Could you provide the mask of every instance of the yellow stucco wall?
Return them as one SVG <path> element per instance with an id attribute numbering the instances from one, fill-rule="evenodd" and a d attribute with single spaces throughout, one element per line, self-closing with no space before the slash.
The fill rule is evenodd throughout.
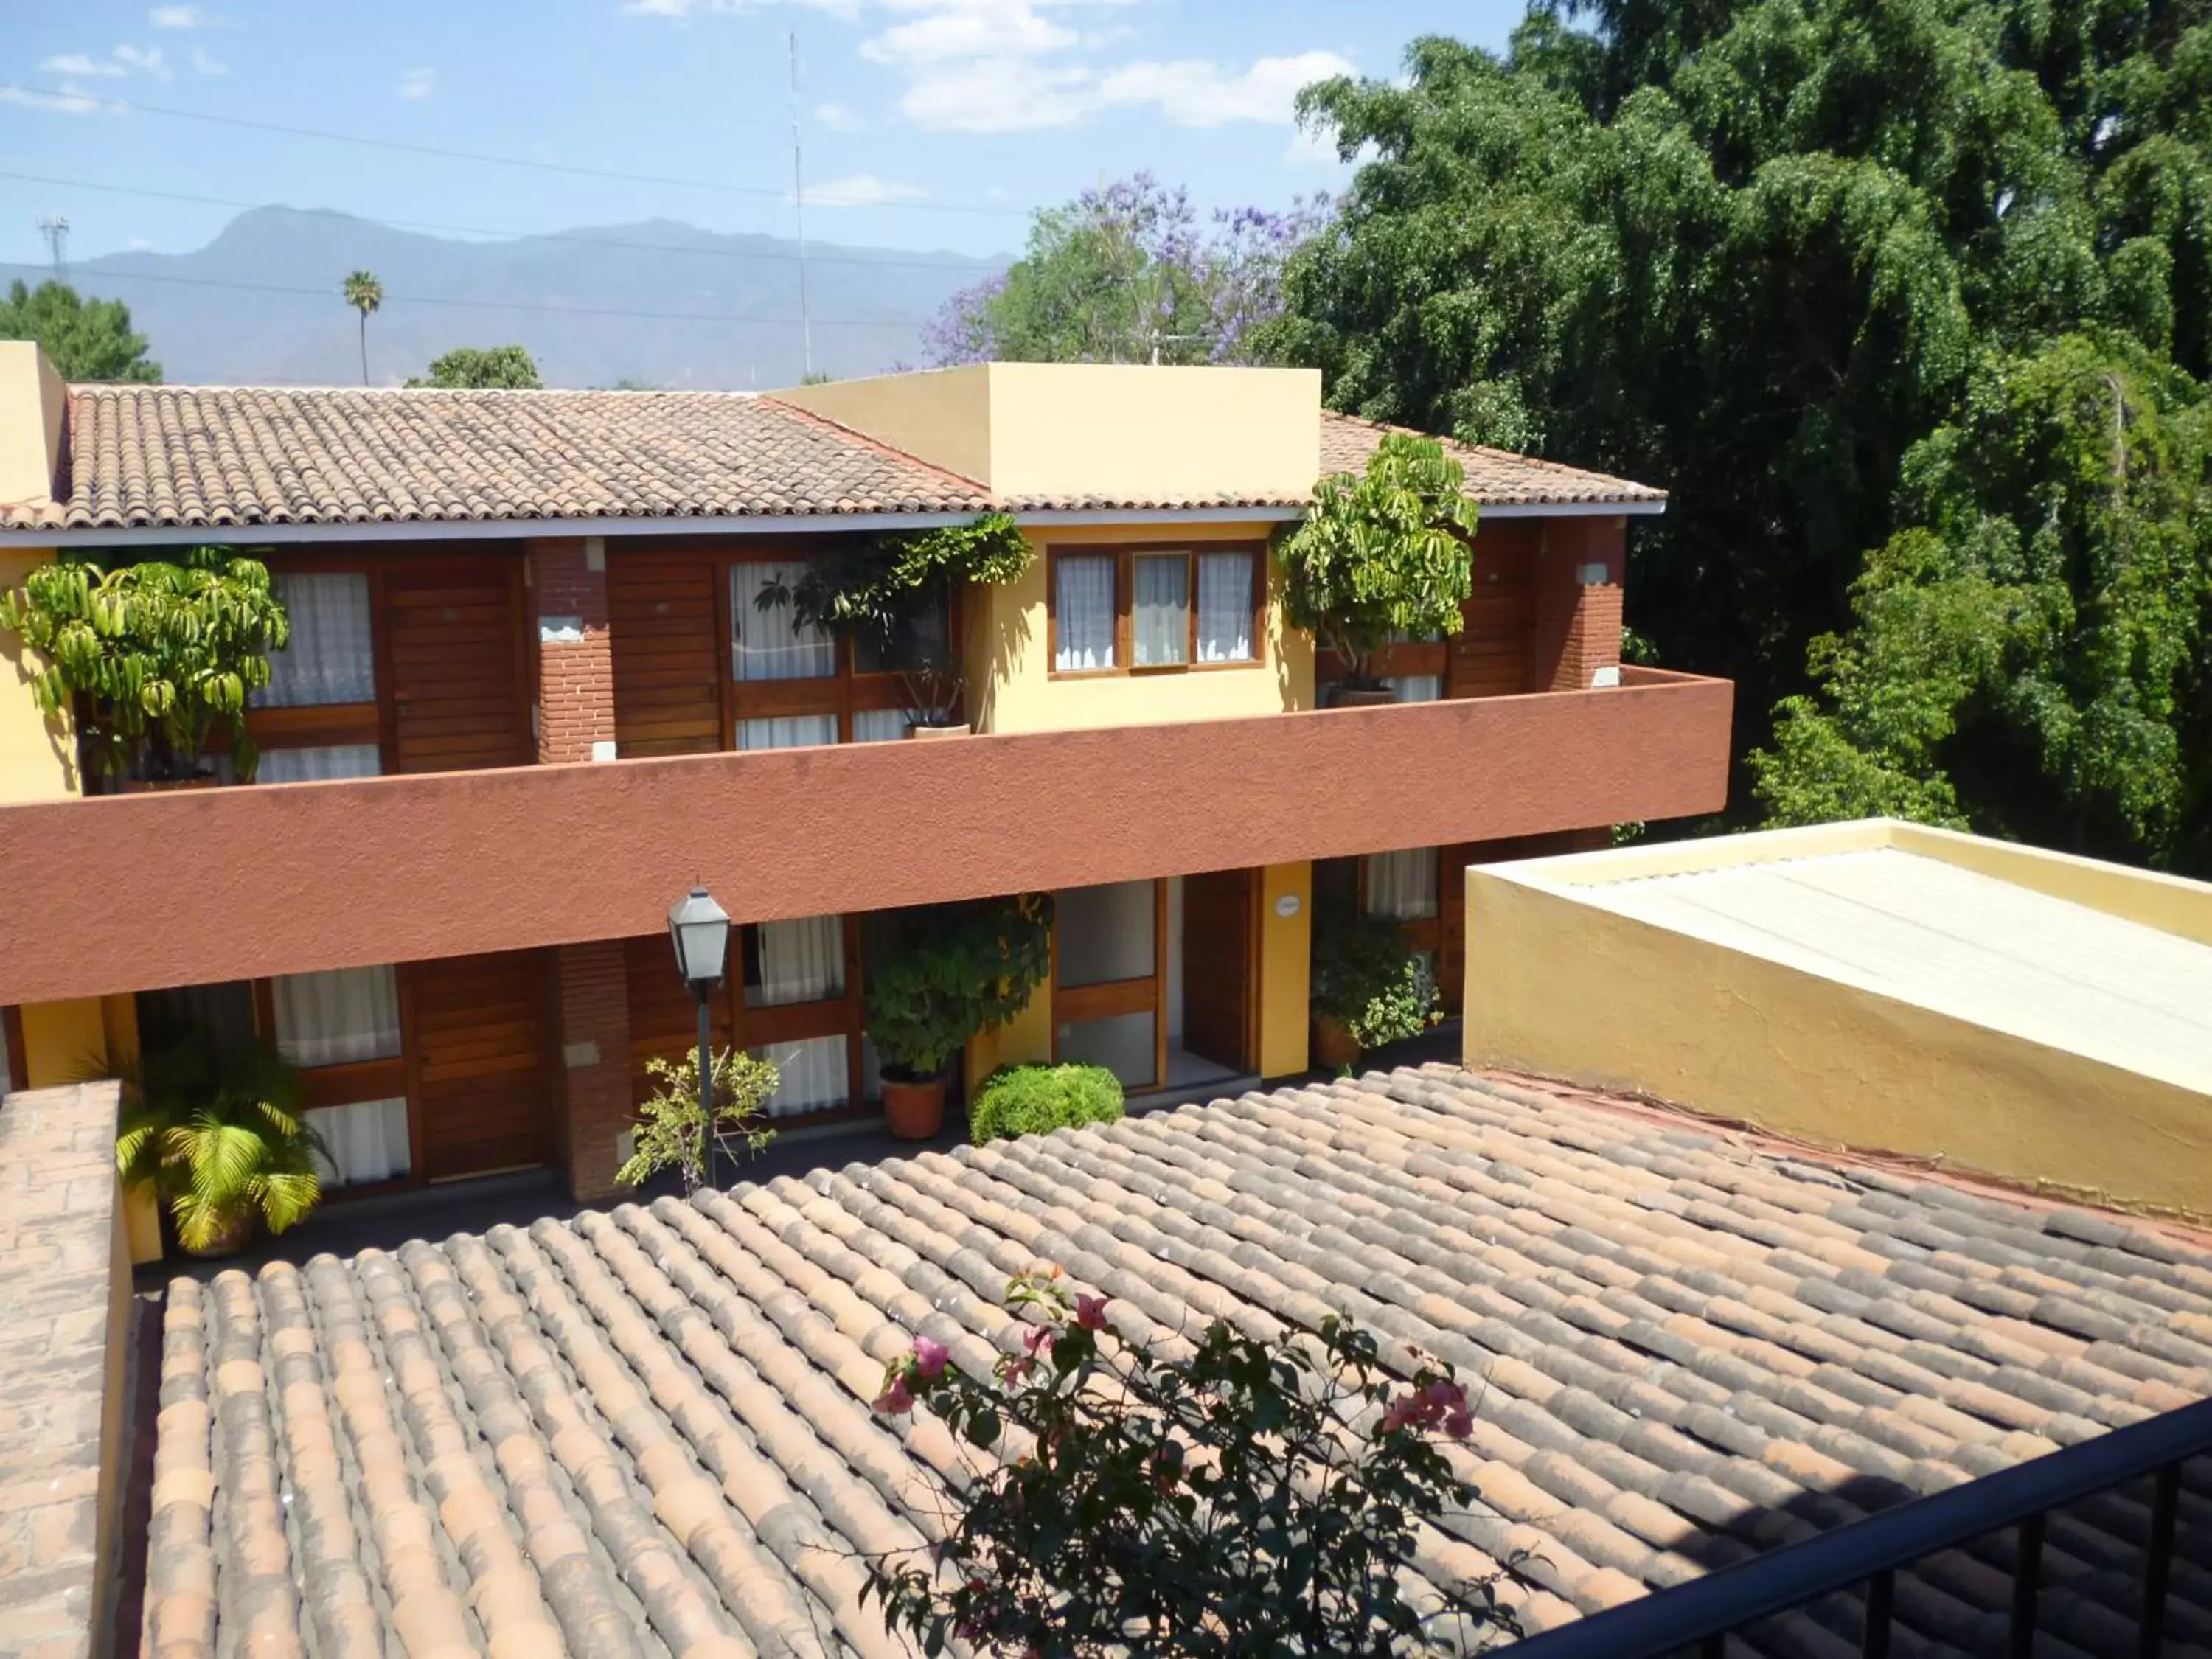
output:
<path id="1" fill-rule="evenodd" d="M 1312 912 L 1312 866 L 1308 862 L 1267 866 L 1262 872 L 1261 896 L 1262 914 L 1260 994 L 1260 1069 L 1264 1077 L 1279 1077 L 1304 1072 L 1309 1067 L 1310 988 Z M 1296 899 L 1295 913 L 1286 917 L 1280 913 L 1286 900 Z"/>
<path id="2" fill-rule="evenodd" d="M 33 700 L 31 681 L 42 666 L 16 636 L 0 630 L 0 804 L 45 799 L 77 793 L 81 786 L 75 763 L 75 745 L 65 717 L 49 720 Z M 27 573 L 53 556 L 44 550 L 0 550 L 0 590 L 19 588 Z"/>
<path id="3" fill-rule="evenodd" d="M 15 505 L 51 501 L 65 414 L 66 386 L 52 365 L 33 342 L 0 340 L 0 503 Z"/>
<path id="4" fill-rule="evenodd" d="M 58 1086 L 80 1081 L 106 1065 L 110 1053 L 107 1015 L 101 999 L 89 998 L 56 1003 L 23 1005 L 20 1009 L 26 1074 L 24 1086 L 33 1088 Z"/>
<path id="5" fill-rule="evenodd" d="M 1826 1146 L 1930 1158 L 1950 1168 L 2089 1202 L 2212 1220 L 2212 1103 L 2192 1091 L 1580 902 L 1565 881 L 1638 872 L 1606 854 L 1524 866 L 1538 880 L 1478 866 L 1468 871 L 1464 1057 L 1468 1065 L 1524 1070 L 1596 1087 L 1634 1091 Z M 1650 851 L 1668 866 L 1705 848 L 1706 865 L 1741 861 L 1741 848 L 1710 842 Z M 1833 826 L 1821 834 L 1841 845 L 1883 844 L 1891 826 Z"/>
<path id="6" fill-rule="evenodd" d="M 1018 732 L 1256 716 L 1314 707 L 1315 655 L 1311 639 L 1284 622 L 1279 572 L 1271 569 L 1264 661 L 1251 666 L 1141 675 L 1052 678 L 1048 617 L 1050 547 L 1147 544 L 1199 546 L 1217 543 L 1264 544 L 1272 526 L 1254 524 L 1200 526 L 1124 526 L 1027 532 L 1037 555 L 1021 580 L 1000 587 L 974 584 L 967 590 L 964 660 L 968 708 L 980 732 Z"/>
<path id="7" fill-rule="evenodd" d="M 1134 500 L 1236 496 L 1304 498 L 1318 476 L 1321 382 L 1316 370 L 1270 368 L 1160 368 L 1134 365 L 996 363 L 792 388 L 776 396 L 983 483 L 1000 495 L 1012 496 L 1092 495 Z"/>
<path id="8" fill-rule="evenodd" d="M 1023 1011 L 1006 1024 L 983 1032 L 969 1043 L 965 1058 L 965 1074 L 970 1095 L 981 1082 L 1000 1066 L 1049 1062 L 1052 1058 L 1052 989 L 1049 981 L 1038 986 Z"/>

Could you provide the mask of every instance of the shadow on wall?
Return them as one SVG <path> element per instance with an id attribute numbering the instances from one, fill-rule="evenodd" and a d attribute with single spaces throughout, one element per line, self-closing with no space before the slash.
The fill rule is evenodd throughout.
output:
<path id="1" fill-rule="evenodd" d="M 0 629 L 0 682 L 6 685 L 0 720 L 8 729 L 0 732 L 0 800 L 81 793 L 82 790 L 74 734 L 66 720 L 46 718 L 35 704 L 31 687 L 39 672 L 26 658 L 26 647 L 19 637 Z M 22 571 L 0 562 L 0 587 L 18 584 Z"/>
<path id="2" fill-rule="evenodd" d="M 974 730 L 979 734 L 992 732 L 995 726 L 995 704 L 1000 688 L 1011 684 L 1030 646 L 1032 636 L 1029 606 L 1002 602 L 1010 589 L 982 588 L 983 602 L 971 606 L 967 659 L 971 664 L 988 652 L 990 669 L 980 685 L 971 672 L 965 689 L 966 704 Z M 1046 556 L 1040 550 L 1036 562 L 1042 566 Z"/>

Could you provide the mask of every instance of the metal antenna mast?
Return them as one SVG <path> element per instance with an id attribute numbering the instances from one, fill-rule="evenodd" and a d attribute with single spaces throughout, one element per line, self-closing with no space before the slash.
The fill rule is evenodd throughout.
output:
<path id="1" fill-rule="evenodd" d="M 70 228 L 70 221 L 64 216 L 58 213 L 43 216 L 37 222 L 39 230 L 48 246 L 54 280 L 65 283 L 67 276 L 66 242 Z"/>
<path id="2" fill-rule="evenodd" d="M 804 208 L 803 149 L 800 121 L 799 57 L 796 29 L 789 32 L 790 92 L 794 187 L 793 193 L 794 217 L 797 234 L 799 297 L 803 337 L 803 367 L 805 378 L 812 375 L 811 304 Z"/>

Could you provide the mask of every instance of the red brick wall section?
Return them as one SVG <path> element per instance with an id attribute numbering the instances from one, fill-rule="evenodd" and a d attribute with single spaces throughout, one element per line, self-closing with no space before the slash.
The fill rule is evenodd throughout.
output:
<path id="1" fill-rule="evenodd" d="M 1547 521 L 1536 571 L 1536 610 L 1530 690 L 1560 691 L 1589 690 L 1601 670 L 1618 668 L 1620 636 L 1623 617 L 1621 585 L 1625 559 L 1625 521 L 1618 518 L 1590 517 Z M 1599 583 L 1584 582 L 1589 567 L 1602 565 L 1608 580 Z"/>
<path id="2" fill-rule="evenodd" d="M 605 557 L 601 544 L 595 538 L 533 544 L 530 556 L 535 610 L 539 634 L 538 758 L 541 763 L 612 759 L 616 734 L 612 665 Z"/>
<path id="3" fill-rule="evenodd" d="M 634 1110 L 629 1082 L 630 1044 L 624 947 L 621 940 L 603 940 L 556 948 L 562 1065 L 565 1079 L 565 1143 L 571 1192 L 579 1201 L 606 1199 L 623 1192 L 613 1178 L 621 1161 L 617 1138 L 633 1122 Z"/>

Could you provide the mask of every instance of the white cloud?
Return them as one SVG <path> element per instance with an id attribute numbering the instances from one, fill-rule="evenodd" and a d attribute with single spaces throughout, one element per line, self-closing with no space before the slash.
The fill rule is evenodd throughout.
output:
<path id="1" fill-rule="evenodd" d="M 810 207 L 836 208 L 873 206 L 925 199 L 930 193 L 926 187 L 914 184 L 884 180 L 871 173 L 860 173 L 808 186 L 805 192 L 805 204 Z"/>
<path id="2" fill-rule="evenodd" d="M 834 102 L 826 102 L 816 106 L 812 112 L 816 124 L 824 131 L 846 133 L 866 131 L 870 125 L 863 114 L 844 105 Z"/>
<path id="3" fill-rule="evenodd" d="M 83 53 L 70 53 L 47 57 L 40 60 L 40 68 L 46 73 L 58 76 L 121 77 L 128 74 L 127 69 L 115 64 L 96 60 Z"/>
<path id="4" fill-rule="evenodd" d="M 195 47 L 191 55 L 191 64 L 195 71 L 204 76 L 219 76 L 229 74 L 229 66 L 204 48 Z"/>
<path id="5" fill-rule="evenodd" d="M 426 100 L 433 96 L 436 89 L 437 72 L 434 68 L 418 67 L 403 70 L 394 86 L 394 95 L 404 100 L 413 101 Z"/>
<path id="6" fill-rule="evenodd" d="M 149 13 L 149 21 L 156 29 L 190 30 L 208 27 L 210 20 L 202 7 L 190 4 L 165 4 L 154 6 Z"/>
<path id="7" fill-rule="evenodd" d="M 882 64 L 916 64 L 981 58 L 1006 59 L 1036 56 L 1075 45 L 1080 38 L 1074 30 L 1050 21 L 1024 0 L 992 3 L 954 3 L 912 22 L 898 25 L 862 43 L 861 55 Z"/>
<path id="8" fill-rule="evenodd" d="M 1314 51 L 1289 57 L 1261 58 L 1242 74 L 1226 74 L 1212 63 L 1197 60 L 1132 64 L 1107 74 L 1098 85 L 1098 102 L 1103 106 L 1153 105 L 1176 126 L 1207 128 L 1240 121 L 1287 125 L 1293 122 L 1296 94 L 1307 84 L 1352 71 L 1352 64 L 1334 52 Z"/>
<path id="9" fill-rule="evenodd" d="M 54 92 L 43 92 L 9 86 L 0 86 L 0 103 L 13 104 L 26 107 L 75 115 L 95 114 L 103 106 L 102 101 L 72 83 L 65 82 Z"/>
<path id="10" fill-rule="evenodd" d="M 129 69 L 164 80 L 171 78 L 172 71 L 166 62 L 162 48 L 141 48 L 125 43 L 116 47 L 112 55 L 116 61 Z"/>

